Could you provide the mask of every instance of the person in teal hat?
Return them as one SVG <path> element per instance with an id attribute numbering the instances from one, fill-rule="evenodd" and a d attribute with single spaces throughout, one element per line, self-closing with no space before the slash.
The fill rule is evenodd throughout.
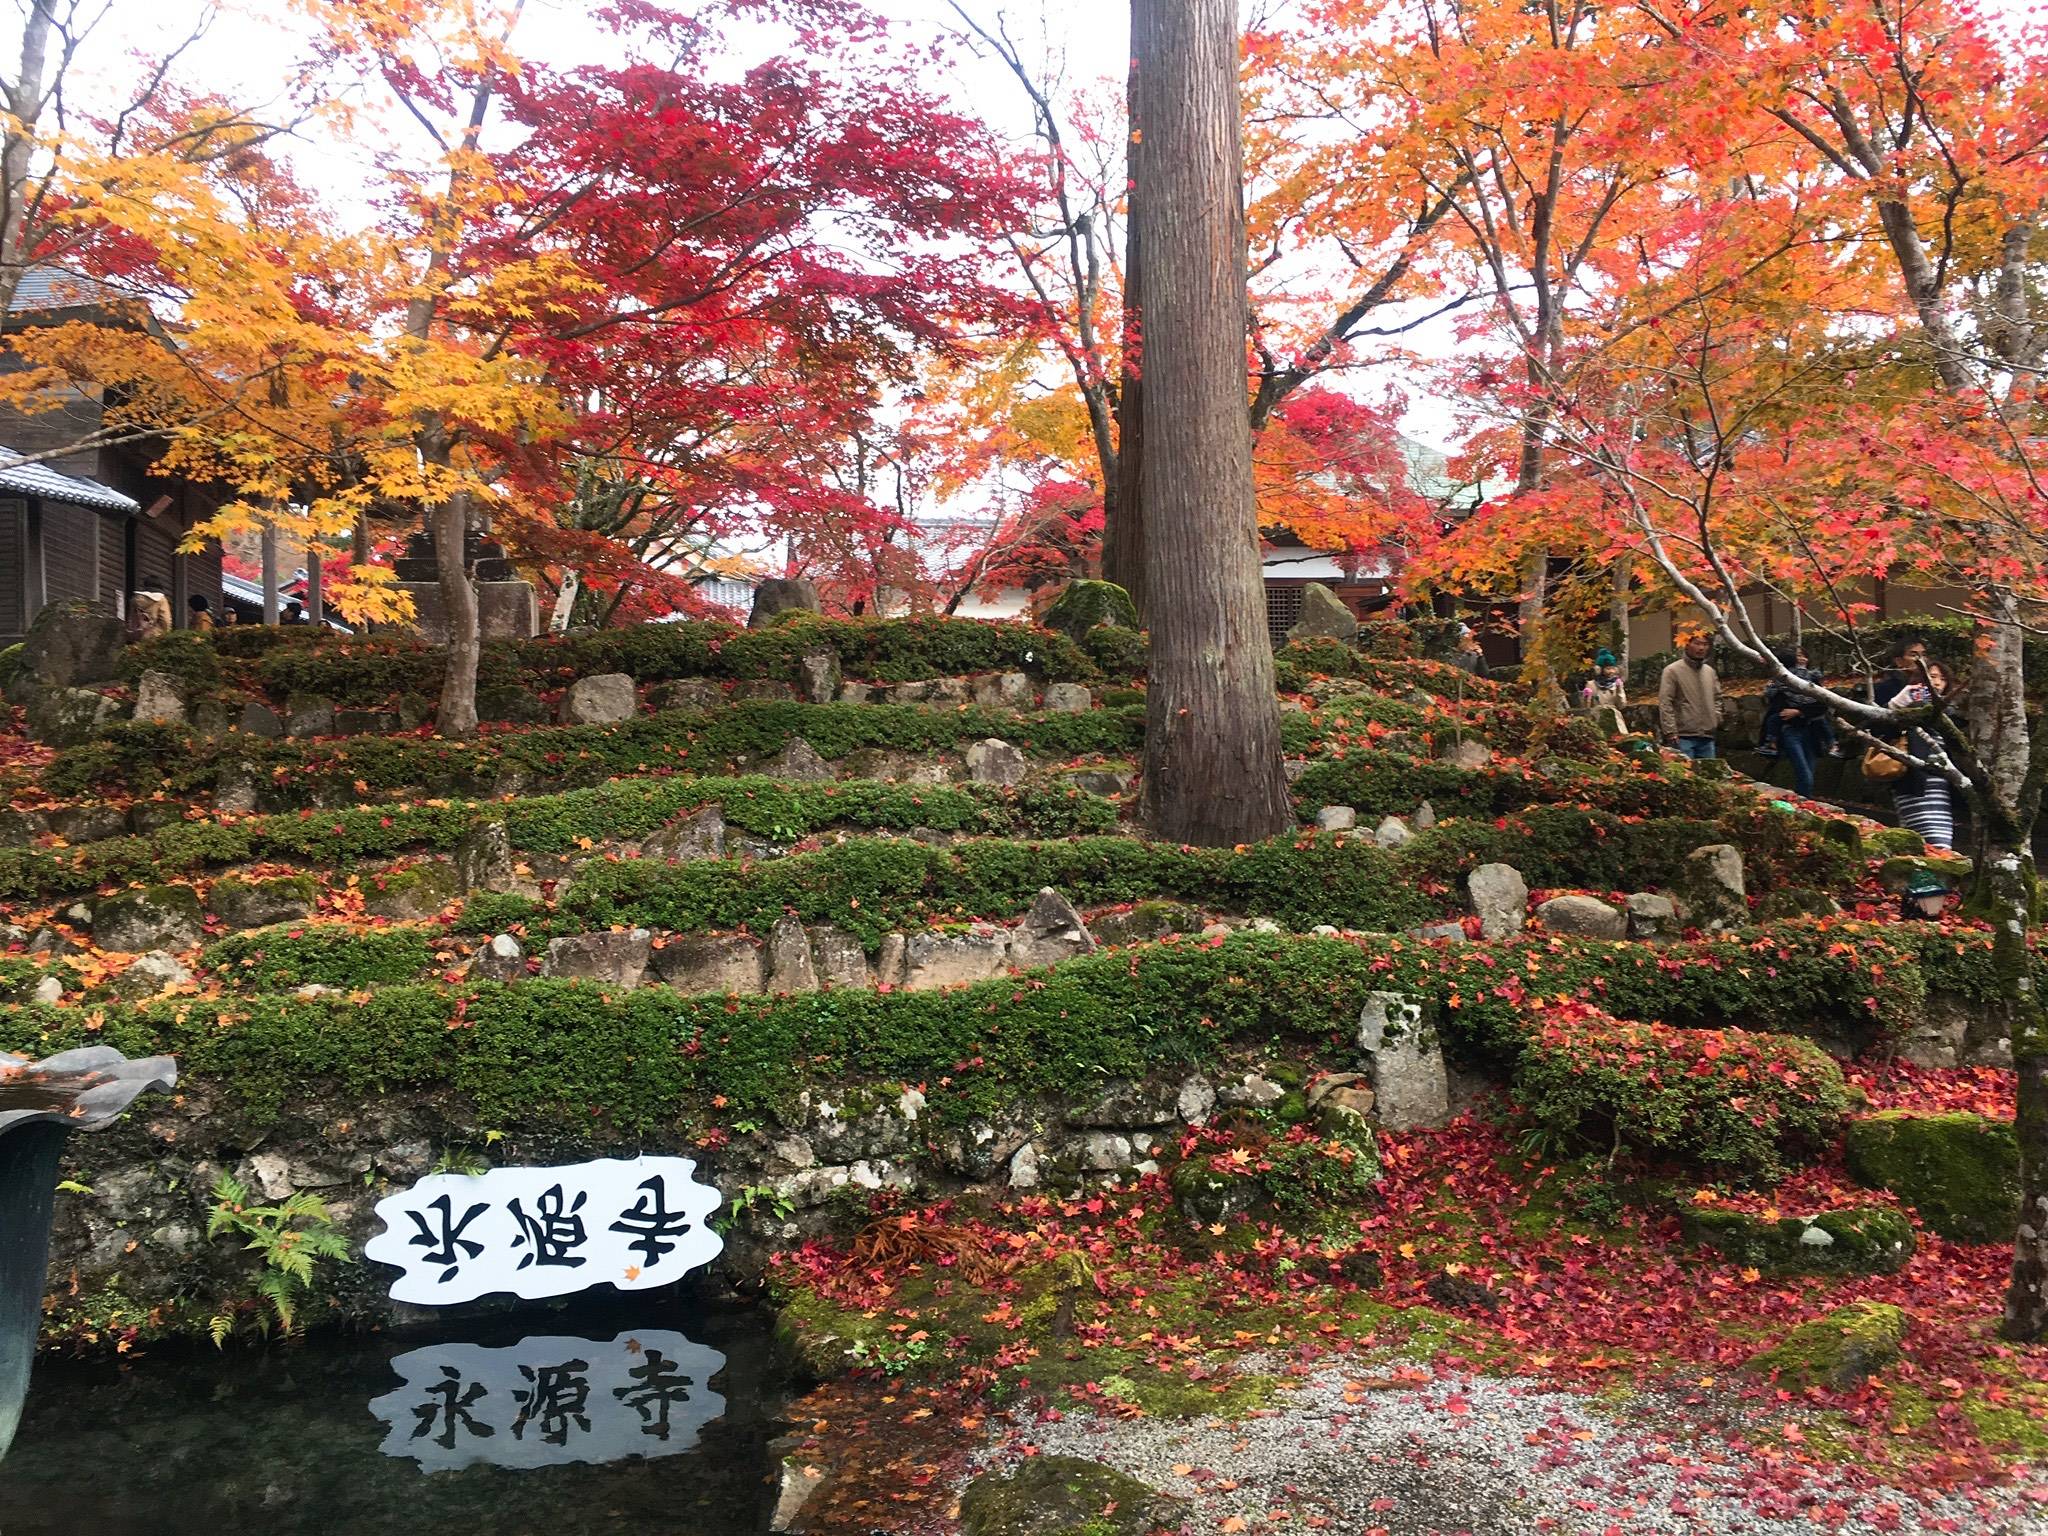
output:
<path id="1" fill-rule="evenodd" d="M 1618 660 L 1611 650 L 1602 648 L 1594 656 L 1594 673 L 1581 689 L 1581 703 L 1588 708 L 1609 706 L 1620 708 L 1626 705 L 1625 682 Z"/>

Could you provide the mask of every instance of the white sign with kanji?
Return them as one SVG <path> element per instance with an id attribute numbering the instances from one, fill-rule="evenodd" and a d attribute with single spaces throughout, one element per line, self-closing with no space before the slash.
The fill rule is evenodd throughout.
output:
<path id="1" fill-rule="evenodd" d="M 403 1271 L 388 1293 L 396 1300 L 421 1305 L 449 1305 L 500 1292 L 531 1299 L 567 1294 L 605 1283 L 629 1291 L 668 1284 L 715 1258 L 723 1242 L 707 1221 L 722 1202 L 717 1189 L 696 1181 L 694 1159 L 643 1156 L 632 1160 L 607 1159 L 554 1168 L 502 1168 L 479 1175 L 436 1174 L 376 1205 L 386 1227 L 365 1245 L 365 1257 Z"/>
<path id="2" fill-rule="evenodd" d="M 402 1354 L 391 1362 L 402 1384 L 368 1406 L 389 1429 L 381 1449 L 388 1456 L 414 1458 L 425 1472 L 450 1470 L 481 1463 L 521 1468 L 668 1456 L 693 1448 L 703 1427 L 724 1414 L 724 1399 L 707 1385 L 726 1366 L 723 1354 L 670 1331 L 640 1331 L 602 1341 L 568 1337 L 532 1337 L 506 1348 L 488 1348 L 468 1343 L 440 1344 Z"/>

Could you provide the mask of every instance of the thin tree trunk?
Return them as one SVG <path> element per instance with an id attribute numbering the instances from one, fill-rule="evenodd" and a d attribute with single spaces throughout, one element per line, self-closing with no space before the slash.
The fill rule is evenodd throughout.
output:
<path id="1" fill-rule="evenodd" d="M 10 309 L 29 256 L 27 230 L 30 198 L 28 186 L 34 152 L 34 137 L 41 113 L 48 62 L 48 45 L 54 23 L 47 0 L 31 0 L 25 23 L 16 75 L 5 91 L 5 105 L 12 120 L 0 140 L 0 224 L 0 314 Z"/>
<path id="2" fill-rule="evenodd" d="M 1630 663 L 1630 617 L 1632 586 L 1631 573 L 1627 561 L 1617 561 L 1612 576 L 1612 593 L 1610 603 L 1610 646 L 1618 661 L 1624 678 Z"/>
<path id="3" fill-rule="evenodd" d="M 468 496 L 455 495 L 431 509 L 439 583 L 449 631 L 446 668 L 435 721 L 437 731 L 443 736 L 458 737 L 470 735 L 477 729 L 476 680 L 480 649 L 477 598 L 464 564 L 465 535 L 467 530 Z"/>
<path id="4" fill-rule="evenodd" d="M 277 530 L 273 523 L 265 523 L 260 532 L 261 589 L 263 617 L 262 621 L 265 626 L 277 626 L 280 620 L 280 606 Z"/>
<path id="5" fill-rule="evenodd" d="M 307 551 L 307 582 L 305 610 L 309 622 L 316 626 L 324 625 L 324 603 L 323 574 L 320 555 L 317 549 L 309 547 Z"/>
<path id="6" fill-rule="evenodd" d="M 1236 0 L 1132 0 L 1133 116 L 1143 127 L 1132 142 L 1131 236 L 1145 263 L 1142 364 L 1147 416 L 1142 452 L 1123 445 L 1124 463 L 1136 462 L 1146 538 L 1144 586 L 1151 640 L 1143 787 L 1143 816 L 1163 836 L 1193 845 L 1229 845 L 1274 836 L 1294 824 L 1281 758 L 1279 710 L 1266 626 L 1251 464 L 1251 436 L 1243 383 L 1247 309 Z"/>

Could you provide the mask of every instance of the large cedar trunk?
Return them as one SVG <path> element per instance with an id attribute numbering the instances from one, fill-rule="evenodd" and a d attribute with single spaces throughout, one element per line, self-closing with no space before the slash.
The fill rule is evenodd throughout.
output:
<path id="1" fill-rule="evenodd" d="M 1103 577 L 1127 590 L 1142 620 L 1146 612 L 1144 528 L 1139 477 L 1143 454 L 1141 300 L 1143 284 L 1141 244 L 1134 216 L 1127 231 L 1121 337 L 1121 372 L 1116 407 L 1117 451 L 1113 467 L 1105 463 L 1105 515 Z M 1137 159 L 1139 103 L 1135 59 L 1127 86 L 1127 108 L 1130 120 L 1133 166 Z M 1134 38 L 1138 19 L 1133 15 Z"/>
<path id="2" fill-rule="evenodd" d="M 1281 758 L 1278 704 L 1266 624 L 1244 384 L 1248 316 L 1235 0 L 1132 0 L 1133 134 L 1131 150 L 1131 230 L 1144 270 L 1140 337 L 1145 419 L 1142 444 L 1124 443 L 1122 461 L 1137 464 L 1138 495 L 1123 510 L 1143 509 L 1146 616 L 1151 637 L 1142 814 L 1162 836 L 1195 845 L 1228 845 L 1274 836 L 1294 824 Z"/>

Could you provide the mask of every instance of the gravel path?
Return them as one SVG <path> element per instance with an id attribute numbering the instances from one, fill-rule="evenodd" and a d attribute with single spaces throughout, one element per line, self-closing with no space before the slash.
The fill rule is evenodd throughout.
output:
<path id="1" fill-rule="evenodd" d="M 1222 1530 L 1265 1536 L 1319 1529 L 1347 1536 L 1522 1536 L 1533 1531 L 1598 1536 L 1697 1536 L 1755 1532 L 1781 1536 L 1967 1532 L 1974 1536 L 2048 1536 L 2048 1468 L 2035 1483 L 1921 1502 L 1908 1495 L 1849 1488 L 1806 1466 L 1739 1449 L 1701 1423 L 1683 1399 L 1642 1400 L 1613 1411 L 1525 1380 L 1461 1377 L 1424 1379 L 1414 1370 L 1360 1370 L 1322 1369 L 1261 1415 L 1233 1422 L 1130 1420 L 1082 1414 L 1019 1426 L 989 1461 L 1000 1465 L 1029 1448 L 1101 1461 L 1190 1502 L 1190 1536 Z"/>

